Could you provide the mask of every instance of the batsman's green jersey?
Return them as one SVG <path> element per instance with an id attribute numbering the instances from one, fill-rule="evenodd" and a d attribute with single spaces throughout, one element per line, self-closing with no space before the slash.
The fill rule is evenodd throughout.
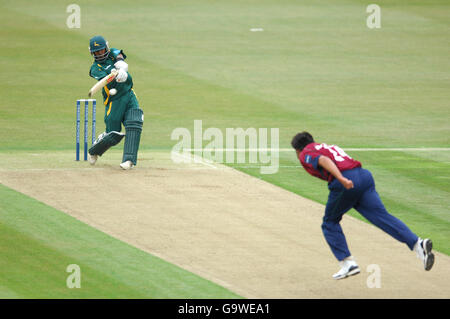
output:
<path id="1" fill-rule="evenodd" d="M 89 75 L 97 80 L 100 80 L 111 73 L 111 70 L 115 68 L 114 65 L 117 61 L 117 57 L 120 53 L 126 60 L 126 55 L 122 50 L 111 48 L 109 57 L 105 61 L 101 63 L 94 61 L 92 65 L 90 70 Z M 128 72 L 128 77 L 126 82 L 120 83 L 113 81 L 108 84 L 103 88 L 102 92 L 105 106 L 109 101 L 111 101 L 118 99 L 127 92 L 133 87 L 133 81 L 131 76 Z M 117 89 L 117 94 L 113 96 L 109 96 L 109 90 L 113 88 Z"/>
<path id="2" fill-rule="evenodd" d="M 124 120 L 125 113 L 132 108 L 139 108 L 139 104 L 132 88 L 133 86 L 133 81 L 131 76 L 128 72 L 128 77 L 126 81 L 122 83 L 119 83 L 114 80 L 102 88 L 103 101 L 105 106 L 105 116 L 104 118 L 106 126 L 106 132 L 116 131 L 121 132 L 121 125 Z M 120 53 L 126 59 L 125 53 L 121 50 L 115 48 L 111 48 L 109 57 L 105 61 L 101 63 L 94 61 L 90 69 L 89 75 L 97 80 L 99 80 L 110 74 L 112 69 L 115 68 L 114 65 L 117 61 L 117 57 Z M 118 92 L 114 95 L 110 95 L 110 90 L 114 88 Z"/>
<path id="3" fill-rule="evenodd" d="M 107 149 L 119 143 L 123 136 L 118 135 L 122 128 L 122 122 L 126 132 L 122 162 L 131 161 L 135 166 L 137 162 L 137 157 L 144 118 L 143 112 L 140 108 L 135 94 L 132 88 L 133 84 L 131 75 L 128 73 L 127 81 L 119 83 L 115 80 L 104 86 L 102 92 L 104 100 L 105 110 L 105 115 L 104 119 L 106 126 L 106 135 L 102 138 L 99 137 L 89 151 L 90 155 L 97 155 L 101 156 Z M 112 48 L 107 59 L 101 63 L 94 61 L 89 73 L 91 77 L 99 80 L 110 74 L 117 60 L 117 55 L 122 54 L 125 60 L 126 56 L 122 50 Z M 110 95 L 110 90 L 114 88 L 118 92 L 114 95 Z"/>

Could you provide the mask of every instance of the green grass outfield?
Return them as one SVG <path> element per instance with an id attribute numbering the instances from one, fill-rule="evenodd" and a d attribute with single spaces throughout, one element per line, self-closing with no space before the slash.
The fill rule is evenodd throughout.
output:
<path id="1" fill-rule="evenodd" d="M 381 29 L 371 30 L 366 27 L 366 2 L 321 0 L 301 1 L 135 1 L 131 4 L 117 1 L 77 1 L 81 8 L 81 29 L 67 29 L 66 3 L 58 1 L 4 1 L 0 2 L 2 53 L 0 61 L 0 152 L 74 150 L 75 130 L 75 100 L 83 97 L 94 82 L 88 76 L 91 59 L 87 48 L 89 37 L 98 34 L 104 35 L 111 45 L 125 50 L 138 97 L 146 119 L 141 144 L 141 149 L 169 149 L 176 143 L 169 138 L 175 127 L 193 128 L 193 120 L 203 120 L 203 127 L 232 128 L 280 128 L 280 147 L 288 148 L 291 137 L 300 130 L 309 130 L 318 140 L 348 148 L 387 148 L 450 147 L 450 71 L 448 53 L 450 37 L 450 4 L 446 1 L 376 1 L 381 8 Z M 374 173 L 379 193 L 391 212 L 404 221 L 419 235 L 432 237 L 437 250 L 450 255 L 450 151 L 358 152 L 348 152 Z M 22 210 L 43 214 L 49 209 L 57 220 L 68 217 L 1 186 L 0 220 L 2 241 L 12 242 L 0 253 L 10 257 L 1 259 L 0 263 L 20 264 L 34 245 L 38 251 L 48 251 L 48 258 L 61 257 L 61 264 L 50 263 L 46 279 L 37 276 L 41 269 L 25 264 L 22 268 L 30 282 L 0 280 L 0 296 L 23 297 L 67 297 L 78 292 L 54 290 L 48 293 L 29 289 L 35 281 L 37 286 L 56 285 L 56 271 L 75 256 L 63 253 L 33 232 L 45 218 L 36 223 L 20 224 L 9 218 Z M 228 292 L 178 269 L 170 270 L 182 273 L 181 287 L 169 291 L 150 273 L 145 273 L 149 281 L 155 280 L 155 289 L 119 282 L 127 268 L 125 264 L 117 265 L 117 273 L 111 276 L 79 257 L 79 262 L 88 269 L 93 277 L 106 278 L 111 288 L 108 292 L 98 284 L 94 290 L 102 297 L 170 297 L 203 296 L 197 288 L 203 285 L 209 286 L 208 295 L 221 297 Z M 326 184 L 309 176 L 300 168 L 293 152 L 282 152 L 280 156 L 280 171 L 275 175 L 261 175 L 258 168 L 236 167 L 241 170 L 311 199 L 325 204 L 327 192 Z M 163 262 L 115 241 L 124 251 L 152 264 Z M 99 246 L 106 251 L 113 240 L 101 234 L 92 233 L 104 242 Z M 61 223 L 51 223 L 54 236 L 63 235 Z M 103 128 L 103 112 L 100 106 L 97 111 L 98 132 Z M 264 32 L 250 32 L 250 28 L 263 28 Z M 12 259 L 10 249 L 15 249 L 17 259 Z M 106 269 L 113 262 L 104 260 Z M 83 235 L 74 231 L 74 237 Z"/>
<path id="2" fill-rule="evenodd" d="M 219 286 L 103 233 L 63 213 L 0 184 L 0 211 L 1 215 L 0 232 L 0 298 L 158 298 L 239 298 L 239 296 Z M 68 266 L 73 264 L 78 265 L 81 271 L 81 289 L 68 289 L 66 281 L 71 273 L 66 271 Z"/>

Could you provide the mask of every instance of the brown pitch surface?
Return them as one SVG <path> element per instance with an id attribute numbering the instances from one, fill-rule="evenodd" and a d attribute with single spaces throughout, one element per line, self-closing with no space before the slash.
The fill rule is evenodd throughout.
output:
<path id="1" fill-rule="evenodd" d="M 83 162 L 77 163 L 67 159 L 67 153 L 47 154 L 25 154 L 7 169 L 0 169 L 0 183 L 41 201 L 110 235 L 226 287 L 244 297 L 257 298 L 450 298 L 450 257 L 436 252 L 435 267 L 429 272 L 425 272 L 421 263 L 407 247 L 375 227 L 345 215 L 342 224 L 352 253 L 361 267 L 361 274 L 344 280 L 334 281 L 330 276 L 338 270 L 338 266 L 322 235 L 320 227 L 324 206 L 258 179 L 221 165 L 187 164 L 173 164 L 168 153 L 158 152 L 141 152 L 139 166 L 130 172 L 119 169 L 120 154 L 112 152 L 102 157 L 94 168 Z M 378 265 L 381 272 L 381 288 L 368 288 L 371 276 L 367 266 Z"/>

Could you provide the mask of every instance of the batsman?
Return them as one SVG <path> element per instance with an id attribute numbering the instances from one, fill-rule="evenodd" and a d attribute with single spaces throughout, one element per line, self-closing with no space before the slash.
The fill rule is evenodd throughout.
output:
<path id="1" fill-rule="evenodd" d="M 89 49 L 94 59 L 93 63 L 90 69 L 89 75 L 99 81 L 106 77 L 112 79 L 102 87 L 102 92 L 105 109 L 104 121 L 106 128 L 105 132 L 99 135 L 97 139 L 89 150 L 89 161 L 91 165 L 95 164 L 99 156 L 103 155 L 109 148 L 116 145 L 125 137 L 123 156 L 120 166 L 123 170 L 128 170 L 137 164 L 137 158 L 144 117 L 142 109 L 140 109 L 139 104 L 133 89 L 133 81 L 131 76 L 128 72 L 128 65 L 125 61 L 126 57 L 125 53 L 121 50 L 114 48 L 109 48 L 108 42 L 101 36 L 95 36 L 90 39 Z M 121 132 L 122 128 L 122 123 L 125 128 L 125 134 Z"/>

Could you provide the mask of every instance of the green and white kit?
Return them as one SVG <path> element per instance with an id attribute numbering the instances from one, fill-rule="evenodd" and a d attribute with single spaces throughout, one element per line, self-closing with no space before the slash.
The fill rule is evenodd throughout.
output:
<path id="1" fill-rule="evenodd" d="M 142 109 L 140 109 L 138 101 L 133 89 L 133 81 L 131 76 L 128 72 L 128 65 L 122 61 L 127 58 L 125 54 L 122 50 L 113 48 L 109 49 L 107 42 L 101 36 L 97 36 L 91 39 L 90 46 L 91 53 L 105 49 L 107 52 L 98 59 L 96 55 L 90 70 L 89 75 L 97 80 L 100 80 L 111 73 L 111 70 L 116 69 L 120 72 L 122 65 L 127 66 L 122 71 L 126 80 L 122 82 L 118 82 L 118 77 L 103 87 L 102 92 L 105 109 L 104 121 L 106 126 L 105 132 L 100 135 L 89 150 L 90 160 L 91 164 L 95 163 L 97 156 L 101 156 L 105 152 L 111 147 L 118 144 L 124 136 L 121 132 L 123 123 L 125 129 L 125 136 L 124 149 L 121 167 L 124 168 L 123 164 L 130 161 L 128 169 L 137 164 L 137 158 L 144 117 Z"/>

